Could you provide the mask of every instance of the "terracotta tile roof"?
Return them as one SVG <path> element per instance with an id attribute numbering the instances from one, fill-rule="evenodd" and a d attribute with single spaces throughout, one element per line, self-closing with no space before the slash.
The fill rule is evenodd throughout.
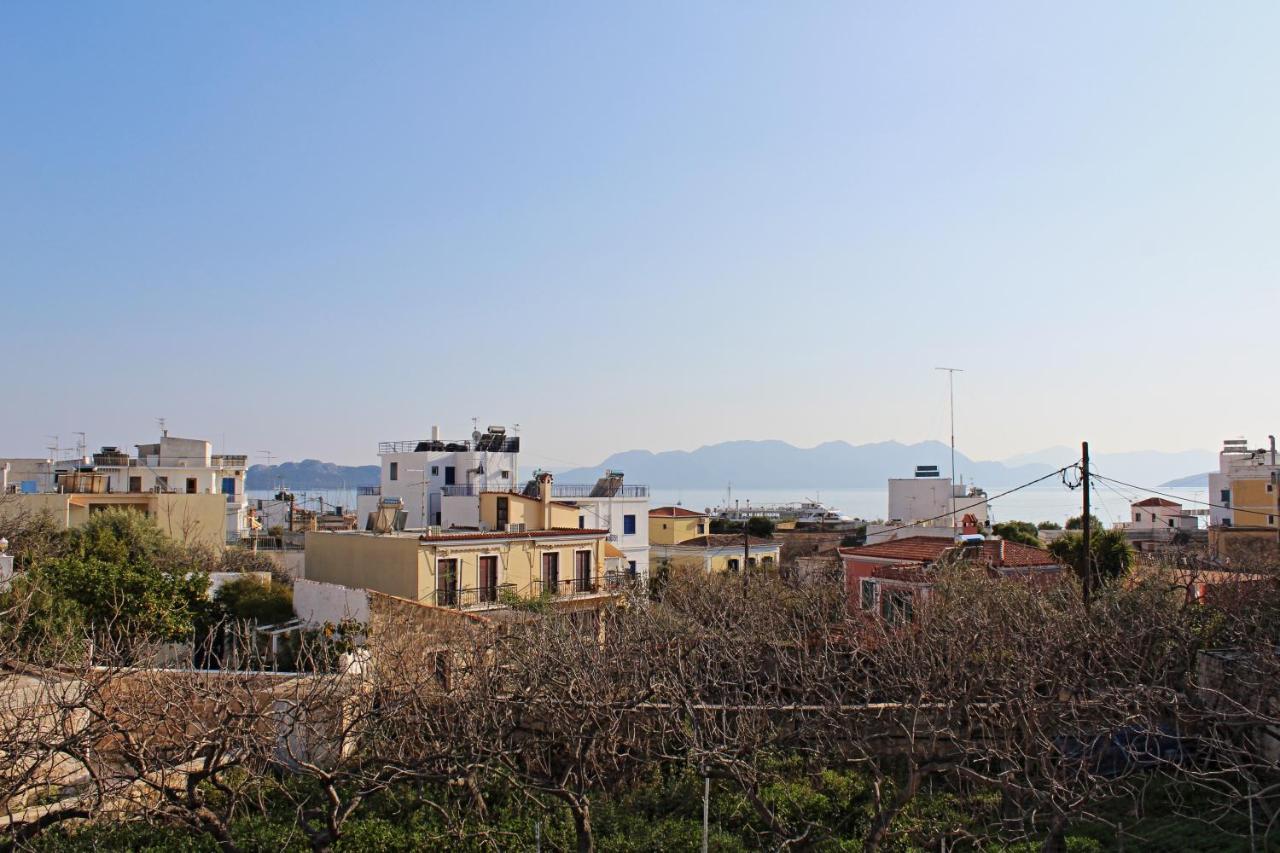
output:
<path id="1" fill-rule="evenodd" d="M 679 542 L 674 547 L 712 547 L 743 546 L 743 537 L 736 534 L 713 534 L 696 537 Z M 751 546 L 763 546 L 778 545 L 776 541 L 752 537 L 748 537 L 748 541 Z"/>
<path id="2" fill-rule="evenodd" d="M 490 531 L 491 532 L 464 531 L 453 533 L 443 533 L 436 535 L 420 535 L 419 540 L 425 542 L 432 542 L 467 540 L 519 539 L 574 536 L 595 537 L 608 534 L 609 530 L 599 529 L 561 528 L 518 532 Z"/>
<path id="3" fill-rule="evenodd" d="M 1181 504 L 1161 498 L 1153 497 L 1134 503 L 1133 506 L 1151 507 L 1152 506 L 1175 507 L 1180 507 Z"/>
<path id="4" fill-rule="evenodd" d="M 674 518 L 679 517 L 684 518 L 703 517 L 707 517 L 705 513 L 695 512 L 682 507 L 672 506 L 653 508 L 649 513 L 649 517 L 669 517 Z"/>
<path id="5" fill-rule="evenodd" d="M 839 549 L 841 556 L 854 558 L 863 557 L 912 563 L 932 563 L 953 552 L 958 556 L 964 547 L 942 537 L 915 536 L 867 546 Z M 1037 548 L 1006 540 L 985 540 L 980 545 L 982 560 L 995 566 L 1008 567 L 1056 566 L 1059 562 L 1047 552 Z"/>

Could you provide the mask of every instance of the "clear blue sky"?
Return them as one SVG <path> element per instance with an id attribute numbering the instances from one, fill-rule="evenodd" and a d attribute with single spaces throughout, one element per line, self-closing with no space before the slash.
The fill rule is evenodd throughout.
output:
<path id="1" fill-rule="evenodd" d="M 455 435 L 471 422 L 522 423 L 531 464 L 594 463 L 612 450 L 688 448 L 728 438 L 778 438 L 794 442 L 945 439 L 945 381 L 934 365 L 959 365 L 958 443 L 970 454 L 991 459 L 1088 438 L 1101 450 L 1206 448 L 1241 432 L 1256 440 L 1280 427 L 1280 397 L 1274 393 L 1280 260 L 1280 7 L 1273 3 L 900 4 L 806 3 L 382 3 L 8 3 L 0 11 L 0 269 L 5 360 L 0 455 L 40 454 L 48 434 L 87 430 L 92 445 L 150 440 L 162 415 L 176 434 L 211 437 L 231 450 L 368 463 L 379 439 L 418 437 L 436 422 Z"/>

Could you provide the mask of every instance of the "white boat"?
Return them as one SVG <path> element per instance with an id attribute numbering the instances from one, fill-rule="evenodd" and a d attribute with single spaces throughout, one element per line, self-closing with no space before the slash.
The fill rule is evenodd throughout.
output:
<path id="1" fill-rule="evenodd" d="M 733 521 L 742 521 L 755 517 L 763 517 L 775 521 L 794 521 L 797 525 L 812 526 L 831 526 L 850 523 L 855 520 L 816 500 L 808 500 L 791 503 L 754 505 L 750 504 L 719 507 L 707 510 L 709 515 Z"/>

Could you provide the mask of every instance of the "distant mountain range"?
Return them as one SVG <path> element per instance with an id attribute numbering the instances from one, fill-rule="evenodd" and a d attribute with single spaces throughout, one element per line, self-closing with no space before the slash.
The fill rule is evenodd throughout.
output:
<path id="1" fill-rule="evenodd" d="M 949 447 L 937 440 L 908 444 L 893 441 L 854 445 L 841 441 L 827 442 L 812 448 L 799 448 L 780 441 L 735 441 L 706 446 L 693 451 L 654 452 L 637 450 L 614 454 L 595 467 L 554 472 L 561 482 L 592 482 L 607 469 L 623 471 L 628 482 L 646 484 L 656 488 L 722 488 L 728 483 L 745 488 L 883 488 L 890 477 L 912 477 L 916 465 L 937 465 L 944 476 L 949 467 Z M 1151 489 L 1187 471 L 1210 467 L 1217 459 L 1211 451 L 1170 452 L 1146 451 L 1091 454 L 1093 469 L 1109 477 Z M 964 479 L 990 490 L 1022 484 L 1079 460 L 1079 450 L 1057 447 L 1000 461 L 977 461 L 958 451 L 956 455 L 957 471 Z"/>
<path id="2" fill-rule="evenodd" d="M 916 465 L 937 465 L 944 476 L 949 468 L 949 446 L 936 441 L 908 444 L 892 441 L 855 445 L 842 441 L 827 442 L 811 448 L 799 448 L 780 440 L 723 442 L 688 451 L 634 450 L 613 454 L 594 467 L 552 471 L 561 483 L 593 483 L 606 469 L 623 471 L 628 482 L 663 489 L 722 488 L 731 482 L 735 488 L 794 489 L 884 488 L 889 477 L 911 477 Z M 1146 488 L 1188 486 L 1203 487 L 1205 475 L 1184 476 L 1185 472 L 1215 467 L 1216 455 L 1209 451 L 1192 450 L 1172 453 L 1149 451 L 1091 454 L 1095 472 Z M 334 489 L 378 484 L 380 475 L 379 465 L 345 466 L 310 459 L 271 466 L 253 465 L 247 473 L 247 489 L 266 490 L 282 485 L 297 489 Z M 977 461 L 957 451 L 957 470 L 966 482 L 973 482 L 991 492 L 1031 481 L 1078 460 L 1078 449 L 1055 447 L 998 461 Z"/>
<path id="3" fill-rule="evenodd" d="M 377 485 L 380 480 L 380 465 L 358 466 L 344 466 L 312 459 L 306 459 L 300 462 L 288 462 L 270 466 L 260 464 L 251 466 L 246 473 L 246 490 L 273 490 L 280 486 L 297 489 L 330 489 L 353 488 L 364 485 Z"/>
<path id="4" fill-rule="evenodd" d="M 1192 475 L 1175 479 L 1161 484 L 1163 487 L 1178 488 L 1198 488 L 1203 489 L 1208 488 L 1208 479 L 1211 473 L 1217 472 L 1207 472 L 1205 473 Z"/>

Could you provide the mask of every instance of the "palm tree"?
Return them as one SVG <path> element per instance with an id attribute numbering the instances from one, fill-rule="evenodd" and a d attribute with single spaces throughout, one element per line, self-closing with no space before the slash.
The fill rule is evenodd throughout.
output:
<path id="1" fill-rule="evenodd" d="M 1133 564 L 1134 552 L 1122 530 L 1110 529 L 1091 533 L 1090 551 L 1096 579 L 1102 584 L 1127 575 Z M 1064 564 L 1070 567 L 1082 578 L 1085 564 L 1082 534 L 1068 533 L 1049 545 L 1049 552 Z"/>

